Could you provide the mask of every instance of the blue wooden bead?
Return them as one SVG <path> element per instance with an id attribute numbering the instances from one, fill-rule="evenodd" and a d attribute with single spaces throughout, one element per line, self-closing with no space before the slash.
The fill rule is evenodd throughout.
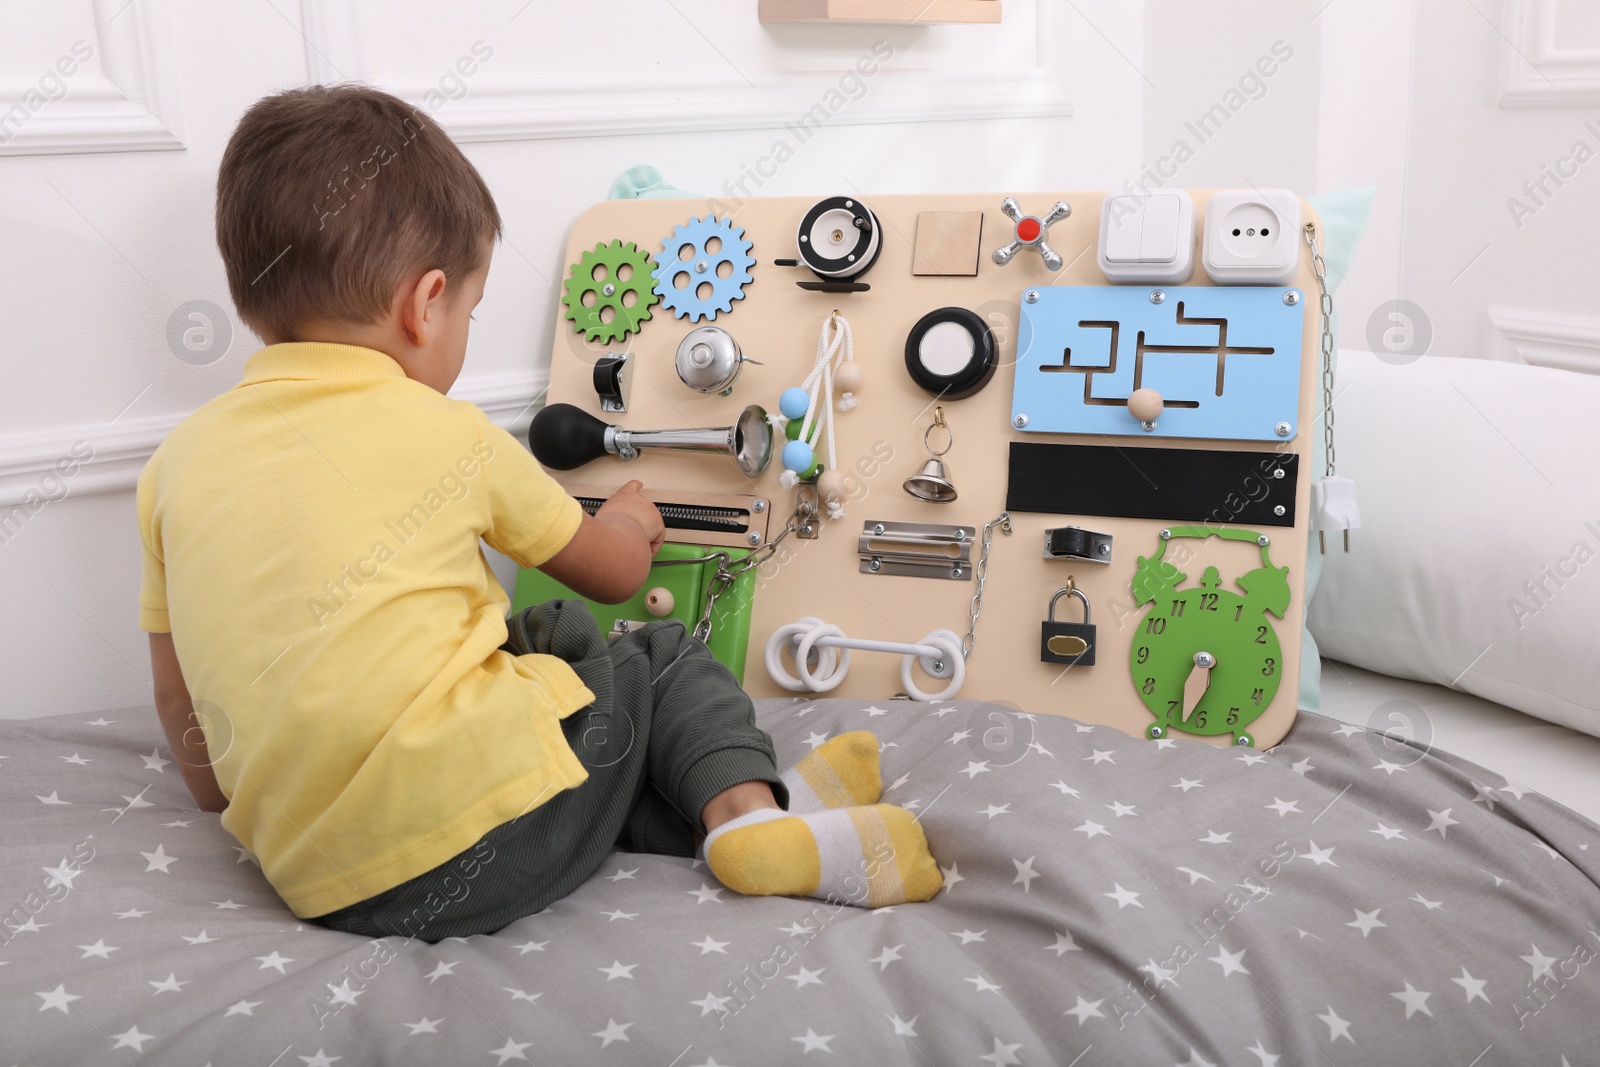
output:
<path id="1" fill-rule="evenodd" d="M 792 387 L 787 389 L 781 394 L 779 402 L 779 410 L 786 419 L 799 419 L 804 417 L 809 406 L 810 398 L 806 391 L 797 387 Z"/>
<path id="2" fill-rule="evenodd" d="M 814 454 L 812 448 L 803 441 L 792 441 L 784 446 L 782 453 L 782 463 L 786 469 L 797 473 L 806 471 L 814 464 Z"/>

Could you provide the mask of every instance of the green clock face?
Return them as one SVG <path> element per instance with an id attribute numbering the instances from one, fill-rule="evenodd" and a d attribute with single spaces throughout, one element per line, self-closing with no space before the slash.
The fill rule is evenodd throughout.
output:
<path id="1" fill-rule="evenodd" d="M 1152 559 L 1141 557 L 1134 583 L 1135 598 L 1151 607 L 1139 622 L 1129 656 L 1135 690 L 1156 719 L 1147 732 L 1151 738 L 1165 737 L 1173 730 L 1200 735 L 1231 734 L 1238 745 L 1254 743 L 1246 728 L 1270 706 L 1283 678 L 1283 652 L 1269 613 L 1282 617 L 1288 602 L 1287 568 L 1273 568 L 1267 555 L 1266 538 L 1252 531 L 1212 530 L 1201 527 L 1164 530 L 1162 552 Z M 1208 566 L 1197 585 L 1179 589 L 1187 577 L 1162 559 L 1168 539 L 1209 536 L 1259 543 L 1264 565 L 1237 580 L 1245 595 L 1224 589 L 1217 568 Z"/>

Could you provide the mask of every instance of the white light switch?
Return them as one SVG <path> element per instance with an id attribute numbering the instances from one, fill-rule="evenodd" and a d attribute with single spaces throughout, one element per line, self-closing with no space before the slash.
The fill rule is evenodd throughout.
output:
<path id="1" fill-rule="evenodd" d="M 1138 194 L 1112 193 L 1107 195 L 1102 206 L 1098 263 L 1108 280 L 1119 283 L 1178 283 L 1186 280 L 1192 272 L 1195 239 L 1193 203 L 1187 191 L 1175 189 L 1158 189 Z"/>

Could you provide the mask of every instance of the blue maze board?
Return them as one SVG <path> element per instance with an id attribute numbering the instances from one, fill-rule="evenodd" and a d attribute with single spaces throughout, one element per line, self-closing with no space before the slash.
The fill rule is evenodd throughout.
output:
<path id="1" fill-rule="evenodd" d="M 1017 370 L 1012 397 L 1012 425 L 1024 433 L 1059 433 L 1250 441 L 1290 440 L 1298 433 L 1304 312 L 1300 289 L 1266 286 L 1194 287 L 1098 286 L 1042 286 L 1023 293 L 1019 325 Z M 1141 387 L 1160 392 L 1166 408 L 1149 428 L 1128 412 L 1128 396 Z"/>

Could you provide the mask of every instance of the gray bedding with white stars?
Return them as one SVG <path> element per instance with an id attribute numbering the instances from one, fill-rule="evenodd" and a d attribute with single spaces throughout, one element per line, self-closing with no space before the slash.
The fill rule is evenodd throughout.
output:
<path id="1" fill-rule="evenodd" d="M 1138 740 L 1111 730 L 985 704 L 769 700 L 758 710 L 785 763 L 839 732 L 867 728 L 880 737 L 887 799 L 918 811 L 946 880 L 935 901 L 872 912 L 804 900 L 739 898 L 691 860 L 617 853 L 574 895 L 493 935 L 439 943 L 372 941 L 297 922 L 214 816 L 194 812 L 151 710 L 0 722 L 0 1064 L 56 1065 L 613 1064 L 746 1067 L 771 1064 L 1460 1064 L 1589 1064 L 1600 1047 L 1600 830 L 1579 815 L 1479 767 L 1303 713 L 1284 744 L 1268 752 Z"/>

